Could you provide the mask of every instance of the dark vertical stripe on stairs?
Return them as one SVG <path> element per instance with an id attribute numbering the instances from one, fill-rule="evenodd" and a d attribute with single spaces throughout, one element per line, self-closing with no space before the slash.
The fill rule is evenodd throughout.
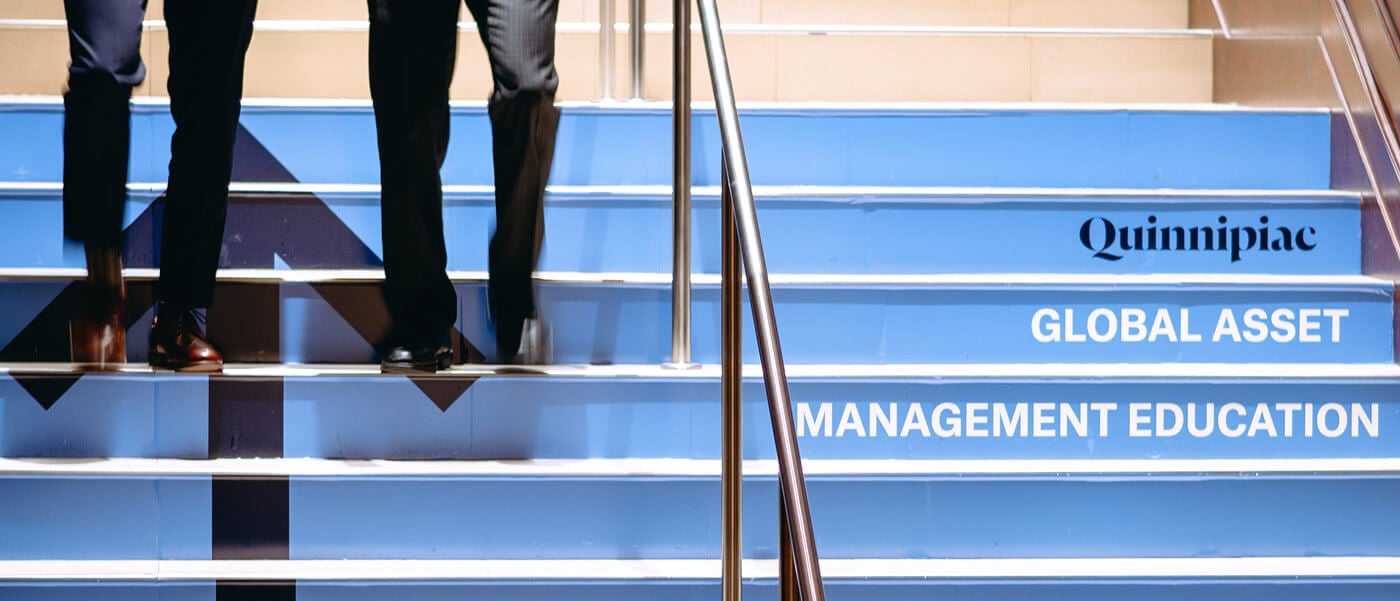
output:
<path id="1" fill-rule="evenodd" d="M 294 581 L 258 581 L 254 582 L 240 581 L 217 581 L 216 586 L 216 601 L 296 601 L 296 586 Z"/>
<path id="2" fill-rule="evenodd" d="M 285 560 L 289 558 L 289 480 L 285 477 L 215 476 L 212 483 L 212 558 L 216 560 L 249 559 Z"/>
<path id="3" fill-rule="evenodd" d="M 214 476 L 212 484 L 212 559 L 289 559 L 289 479 L 284 476 Z M 283 455 L 283 382 L 281 378 L 235 378 L 211 375 L 209 382 L 209 458 L 259 457 L 276 458 Z M 251 594 L 258 599 L 282 599 L 273 595 L 275 590 L 255 587 L 247 591 L 238 590 L 229 594 Z M 221 584 L 219 598 L 225 598 Z"/>
<path id="4" fill-rule="evenodd" d="M 216 375 L 209 378 L 209 458 L 281 457 L 283 453 L 283 380 L 279 378 L 239 378 Z"/>

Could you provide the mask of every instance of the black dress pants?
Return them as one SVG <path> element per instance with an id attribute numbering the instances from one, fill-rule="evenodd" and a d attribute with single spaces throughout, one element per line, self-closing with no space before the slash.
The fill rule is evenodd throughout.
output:
<path id="1" fill-rule="evenodd" d="M 170 39 L 170 76 L 168 85 L 175 124 L 160 251 L 161 274 L 157 290 L 161 300 L 185 307 L 207 307 L 211 300 L 223 237 L 233 147 L 241 101 L 244 58 L 251 35 L 257 0 L 165 0 L 165 17 Z M 138 52 L 146 0 L 65 0 L 72 62 L 65 102 L 64 208 L 66 236 L 81 242 L 120 242 L 130 141 L 130 92 L 146 75 Z"/>
<path id="2" fill-rule="evenodd" d="M 376 118 L 381 171 L 386 300 L 394 323 L 394 343 L 414 346 L 441 342 L 456 319 L 456 294 L 446 274 L 446 253 L 443 232 L 441 171 L 449 140 L 449 87 L 453 75 L 461 0 L 370 0 L 370 84 Z M 506 360 L 519 348 L 522 322 L 535 314 L 532 278 L 543 236 L 542 199 L 552 163 L 560 113 L 553 103 L 559 80 L 554 66 L 554 38 L 558 0 L 466 0 L 490 59 L 494 87 L 489 99 L 496 198 L 496 228 L 490 244 L 490 311 L 497 330 L 497 348 Z"/>

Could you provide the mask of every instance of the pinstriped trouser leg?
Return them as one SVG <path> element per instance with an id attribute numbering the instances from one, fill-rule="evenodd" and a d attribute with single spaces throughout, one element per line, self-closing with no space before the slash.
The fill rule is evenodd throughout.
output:
<path id="1" fill-rule="evenodd" d="M 492 129 L 497 225 L 490 246 L 490 306 L 496 329 L 498 353 L 504 361 L 514 356 L 519 347 L 523 321 L 536 313 L 531 277 L 538 261 L 544 226 L 542 200 L 552 164 L 559 113 L 553 102 L 559 84 L 554 55 L 558 0 L 467 0 L 491 63 L 494 85 L 489 104 Z"/>
<path id="2" fill-rule="evenodd" d="M 370 77 L 377 122 L 383 191 L 382 212 L 387 301 L 394 320 L 396 343 L 415 345 L 442 338 L 455 319 L 455 294 L 445 274 L 446 256 L 442 233 L 440 169 L 445 158 L 449 132 L 447 99 L 456 47 L 457 0 L 369 0 L 371 20 Z M 477 23 L 491 63 L 494 85 L 490 99 L 498 227 L 491 243 L 491 312 L 497 323 L 498 346 L 513 355 L 519 341 L 521 321 L 535 312 L 530 278 L 537 261 L 543 232 L 542 197 L 552 163 L 559 114 L 553 103 L 559 80 L 554 67 L 554 37 L 558 0 L 469 0 L 467 4 Z"/>

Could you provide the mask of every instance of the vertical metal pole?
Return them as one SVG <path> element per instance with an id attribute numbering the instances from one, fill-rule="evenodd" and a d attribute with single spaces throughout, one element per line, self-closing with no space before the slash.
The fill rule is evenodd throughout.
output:
<path id="1" fill-rule="evenodd" d="M 643 99 L 643 76 L 645 29 L 645 0 L 632 0 L 630 14 L 631 60 L 632 71 L 631 76 L 631 98 L 635 100 Z"/>
<path id="2" fill-rule="evenodd" d="M 796 601 L 800 600 L 790 524 L 788 518 L 786 495 L 780 482 L 779 487 L 779 512 L 778 516 L 779 530 L 779 569 L 778 573 L 779 585 L 779 601 Z"/>
<path id="3" fill-rule="evenodd" d="M 727 169 L 722 168 L 721 203 L 722 266 L 721 301 L 721 347 L 722 436 L 722 601 L 740 601 L 742 578 L 742 531 L 741 524 L 742 502 L 742 353 L 741 282 L 737 232 L 728 185 Z"/>
<path id="4" fill-rule="evenodd" d="M 673 35 L 673 141 L 673 247 L 672 310 L 672 350 L 670 367 L 693 368 L 691 357 L 691 95 L 690 37 L 686 35 Z M 690 31 L 690 0 L 673 0 L 674 31 Z"/>
<path id="5" fill-rule="evenodd" d="M 605 100 L 613 99 L 615 59 L 614 41 L 615 33 L 615 0 L 599 0 L 600 27 L 599 34 L 599 98 Z"/>

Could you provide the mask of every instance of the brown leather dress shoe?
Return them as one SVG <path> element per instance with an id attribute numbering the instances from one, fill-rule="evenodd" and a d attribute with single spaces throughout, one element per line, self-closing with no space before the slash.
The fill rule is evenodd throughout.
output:
<path id="1" fill-rule="evenodd" d="M 89 244 L 86 248 L 88 276 L 82 287 L 79 304 L 71 322 L 70 343 L 72 361 L 88 369 L 109 370 L 115 369 L 126 362 L 125 314 L 125 289 L 121 271 L 122 267 L 119 245 Z"/>
<path id="2" fill-rule="evenodd" d="M 152 328 L 150 336 L 149 362 L 151 366 L 185 372 L 213 372 L 222 371 L 223 357 L 204 335 L 202 316 L 193 310 L 169 307 L 162 303 Z"/>

